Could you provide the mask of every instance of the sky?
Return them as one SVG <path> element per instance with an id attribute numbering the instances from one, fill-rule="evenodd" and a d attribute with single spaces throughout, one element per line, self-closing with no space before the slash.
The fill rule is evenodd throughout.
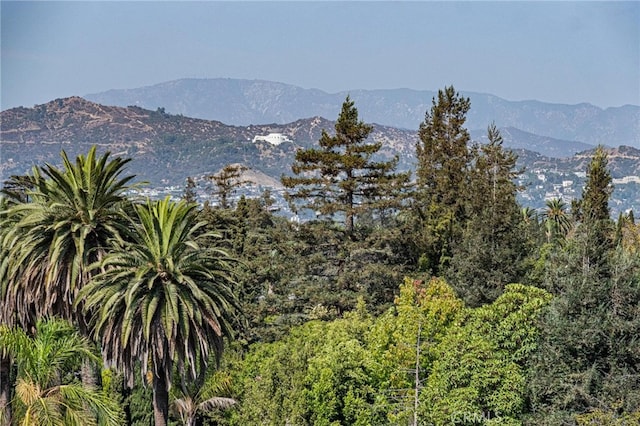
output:
<path id="1" fill-rule="evenodd" d="M 356 2 L 134 1 L 13 2 L 1 0 L 0 109 L 44 103 L 57 98 L 101 92 L 111 89 L 131 89 L 183 78 L 232 78 L 271 80 L 333 93 L 347 90 L 408 88 L 419 90 L 436 90 L 450 84 L 460 91 L 489 93 L 508 100 L 530 100 L 569 104 L 587 102 L 603 108 L 640 103 L 640 1 L 629 2 L 489 2 L 479 1 L 457 2 Z"/>

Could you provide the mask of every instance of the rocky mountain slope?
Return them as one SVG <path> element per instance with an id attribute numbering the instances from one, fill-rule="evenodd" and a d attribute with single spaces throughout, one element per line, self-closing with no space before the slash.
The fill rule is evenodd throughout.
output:
<path id="1" fill-rule="evenodd" d="M 0 113 L 0 183 L 11 175 L 28 173 L 31 167 L 45 163 L 60 164 L 60 151 L 64 149 L 70 157 L 86 153 L 91 145 L 98 145 L 100 152 L 109 151 L 114 155 L 132 158 L 127 171 L 156 188 L 173 186 L 179 194 L 188 176 L 199 178 L 217 172 L 225 165 L 239 163 L 249 167 L 254 175 L 250 180 L 263 185 L 274 186 L 282 175 L 289 173 L 296 150 L 317 144 L 323 129 L 332 132 L 334 123 L 321 117 L 306 118 L 283 124 L 232 126 L 224 123 L 169 114 L 160 109 L 154 111 L 136 107 L 116 107 L 97 104 L 78 97 L 53 100 L 33 108 L 14 108 Z M 589 160 L 591 145 L 542 137 L 512 128 L 504 128 L 505 147 L 513 148 L 519 154 L 519 165 L 528 171 L 521 177 L 527 189 L 525 202 L 538 207 L 544 204 L 544 198 L 560 196 L 568 198 L 579 196 L 584 171 Z M 417 130 L 408 130 L 375 124 L 371 138 L 384 144 L 380 154 L 385 158 L 400 157 L 399 170 L 412 170 L 415 165 L 415 146 L 418 139 Z M 626 146 L 609 149 L 609 164 L 613 177 L 617 179 L 640 176 L 640 150 Z M 640 184 L 633 181 L 620 186 L 621 195 L 616 198 L 619 209 L 640 208 Z M 292 141 L 274 145 L 265 141 L 252 142 L 255 136 L 265 136 L 271 133 L 281 133 Z M 473 139 L 482 143 L 485 137 L 483 132 L 472 132 Z"/>
<path id="2" fill-rule="evenodd" d="M 70 156 L 86 153 L 92 144 L 118 155 L 132 158 L 130 170 L 153 185 L 183 184 L 185 177 L 215 172 L 228 163 L 242 163 L 276 178 L 289 171 L 296 149 L 310 146 L 318 141 L 323 130 L 332 131 L 334 123 L 320 117 L 296 120 L 292 123 L 243 126 L 231 126 L 219 122 L 168 114 L 160 110 L 153 111 L 135 107 L 126 108 L 100 105 L 78 97 L 57 100 L 31 108 L 14 108 L 0 113 L 0 178 L 5 179 L 12 174 L 24 174 L 34 165 L 41 165 L 47 162 L 58 163 L 60 151 L 64 149 Z M 404 169 L 411 166 L 416 139 L 416 132 L 376 125 L 371 137 L 384 143 L 382 154 L 389 159 L 396 155 L 401 156 Z M 267 142 L 252 143 L 254 136 L 280 132 L 294 141 L 275 146 Z"/>
<path id="3" fill-rule="evenodd" d="M 546 156 L 535 152 L 524 149 L 513 149 L 518 156 L 518 163 L 529 171 L 538 170 L 545 170 L 562 174 L 569 174 L 585 172 L 594 150 L 592 149 L 586 150 L 569 157 L 559 158 Z M 626 176 L 636 176 L 640 177 L 640 150 L 633 147 L 625 146 L 618 146 L 620 147 L 606 149 L 608 160 L 608 167 L 613 178 L 622 178 Z"/>
<path id="4" fill-rule="evenodd" d="M 315 89 L 306 89 L 282 83 L 258 80 L 220 79 L 181 79 L 147 87 L 125 90 L 113 90 L 84 96 L 89 100 L 108 105 L 126 106 L 133 105 L 152 110 L 161 107 L 170 113 L 211 120 L 218 120 L 228 124 L 245 125 L 260 123 L 272 123 L 285 124 L 303 117 L 319 116 L 331 119 L 337 116 L 347 93 L 355 101 L 361 116 L 366 122 L 413 130 L 422 122 L 436 92 L 405 89 L 381 90 L 352 90 L 348 92 L 330 93 Z M 462 92 L 472 100 L 467 123 L 469 129 L 485 131 L 488 124 L 494 121 L 498 127 L 512 127 L 528 133 L 561 140 L 578 141 L 593 145 L 602 144 L 610 146 L 628 145 L 640 148 L 640 106 L 626 106 L 604 109 L 588 104 L 568 105 L 547 103 L 536 101 L 508 101 L 489 94 Z"/>

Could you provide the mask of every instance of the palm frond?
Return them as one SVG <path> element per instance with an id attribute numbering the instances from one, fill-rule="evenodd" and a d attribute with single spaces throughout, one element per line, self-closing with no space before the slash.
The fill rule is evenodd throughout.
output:
<path id="1" fill-rule="evenodd" d="M 170 384 L 173 363 L 185 377 L 194 378 L 203 372 L 210 353 L 220 356 L 224 337 L 231 335 L 231 319 L 240 305 L 232 289 L 231 259 L 224 250 L 199 244 L 210 234 L 197 232 L 203 225 L 196 220 L 195 205 L 182 202 L 174 203 L 167 198 L 134 206 L 137 217 L 133 224 L 132 231 L 121 251 L 108 252 L 99 264 L 95 264 L 96 276 L 78 293 L 86 309 L 95 313 L 92 319 L 97 335 L 101 337 L 103 357 L 108 364 L 116 366 L 125 373 L 128 382 L 132 383 L 134 360 L 142 360 L 143 375 L 147 370 L 146 363 L 152 361 L 155 377 L 165 376 Z"/>

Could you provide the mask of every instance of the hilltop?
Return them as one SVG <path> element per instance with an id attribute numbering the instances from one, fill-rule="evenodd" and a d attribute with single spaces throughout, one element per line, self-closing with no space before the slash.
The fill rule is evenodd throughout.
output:
<path id="1" fill-rule="evenodd" d="M 437 92 L 406 89 L 364 90 L 355 89 L 336 93 L 329 93 L 316 89 L 308 89 L 272 81 L 219 78 L 214 79 L 182 79 L 134 89 L 110 91 L 86 95 L 87 99 L 101 104 L 121 106 L 133 105 L 153 110 L 159 107 L 165 108 L 167 112 L 243 126 L 258 123 L 272 123 L 285 124 L 303 117 L 321 116 L 327 118 L 336 118 L 347 93 L 355 101 L 361 116 L 367 122 L 416 131 Z M 467 129 L 485 132 L 488 124 L 494 121 L 499 128 L 509 127 L 540 136 L 562 140 L 582 142 L 593 146 L 599 144 L 610 146 L 628 145 L 640 148 L 640 106 L 629 105 L 604 109 L 585 103 L 573 105 L 547 103 L 533 100 L 509 101 L 490 94 L 463 91 L 462 95 L 471 98 L 471 109 L 467 116 Z"/>
<path id="2" fill-rule="evenodd" d="M 102 151 L 109 151 L 113 154 L 132 158 L 129 170 L 152 185 L 182 185 L 186 177 L 214 173 L 226 164 L 240 163 L 277 179 L 284 173 L 288 173 L 296 149 L 310 146 L 319 140 L 323 128 L 329 131 L 333 128 L 333 122 L 320 117 L 301 119 L 290 123 L 243 126 L 226 125 L 218 121 L 198 119 L 165 113 L 161 108 L 153 111 L 137 107 L 116 107 L 97 104 L 78 97 L 71 97 L 28 108 L 14 108 L 0 113 L 0 146 L 2 150 L 2 160 L 0 164 L 0 178 L 5 179 L 12 174 L 24 174 L 34 165 L 59 162 L 59 152 L 64 149 L 70 156 L 86 153 L 91 145 L 98 145 Z M 383 155 L 390 157 L 397 154 L 402 156 L 405 167 L 410 167 L 417 133 L 385 126 L 376 126 L 371 138 L 384 142 Z M 275 146 L 267 142 L 251 142 L 255 136 L 271 133 L 285 133 L 292 141 Z"/>

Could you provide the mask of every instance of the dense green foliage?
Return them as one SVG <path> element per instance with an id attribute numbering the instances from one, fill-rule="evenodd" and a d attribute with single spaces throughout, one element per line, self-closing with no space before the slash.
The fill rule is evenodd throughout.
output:
<path id="1" fill-rule="evenodd" d="M 545 211 L 522 210 L 516 201 L 515 155 L 502 147 L 502 138 L 494 125 L 488 126 L 488 144 L 471 144 L 464 123 L 471 104 L 449 87 L 440 91 L 420 128 L 416 187 L 407 192 L 408 175 L 395 175 L 393 162 L 373 160 L 381 145 L 367 140 L 371 127 L 358 120 L 356 106 L 347 98 L 332 136 L 323 131 L 319 149 L 300 150 L 289 185 L 294 198 L 327 214 L 317 220 L 296 224 L 272 213 L 270 192 L 257 199 L 231 197 L 239 179 L 237 168 L 219 174 L 220 205 L 197 208 L 191 186 L 181 202 L 127 200 L 130 177 L 120 177 L 128 160 L 96 157 L 94 149 L 71 163 L 63 153 L 63 169 L 47 166 L 6 183 L 0 203 L 0 410 L 15 424 L 46 424 L 42 416 L 51 414 L 52 424 L 65 424 L 314 425 L 484 424 L 521 425 L 629 425 L 640 420 L 640 229 L 631 211 L 614 221 L 608 216 L 611 179 L 604 150 L 598 149 L 588 167 L 586 186 L 579 201 L 549 200 Z M 94 363 L 103 355 L 102 375 Z"/>
<path id="2" fill-rule="evenodd" d="M 351 424 L 363 425 L 402 424 L 413 418 L 417 383 L 418 413 L 419 421 L 440 425 L 450 424 L 452 417 L 466 413 L 484 413 L 515 421 L 522 415 L 524 406 L 526 361 L 535 350 L 537 341 L 536 318 L 551 296 L 543 290 L 519 285 L 511 285 L 493 305 L 468 310 L 444 281 L 435 279 L 426 284 L 420 281 L 406 280 L 393 308 L 377 318 L 370 317 L 363 304 L 341 319 L 330 322 L 313 321 L 292 330 L 287 337 L 276 342 L 255 345 L 245 360 L 241 378 L 242 398 L 251 402 L 232 415 L 231 424 L 311 424 L 318 425 Z"/>
<path id="3" fill-rule="evenodd" d="M 87 367 L 82 363 L 97 363 L 99 358 L 89 340 L 80 336 L 78 332 L 67 322 L 62 320 L 38 321 L 32 334 L 18 327 L 12 329 L 0 324 L 0 350 L 5 351 L 14 359 L 17 366 L 14 403 L 13 424 L 25 426 L 36 425 L 84 426 L 92 424 L 117 425 L 122 423 L 121 413 L 117 403 L 111 396 L 91 384 L 80 382 L 74 374 Z M 0 414 L 0 423 L 4 414 Z"/>

